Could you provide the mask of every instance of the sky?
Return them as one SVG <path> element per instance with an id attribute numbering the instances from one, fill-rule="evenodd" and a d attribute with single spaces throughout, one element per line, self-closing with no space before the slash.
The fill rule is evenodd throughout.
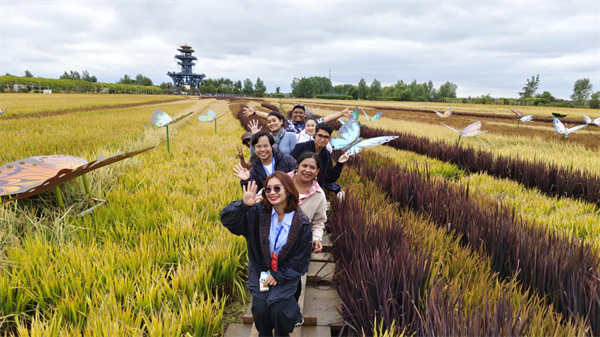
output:
<path id="1" fill-rule="evenodd" d="M 195 72 L 204 74 L 209 78 L 251 79 L 254 83 L 259 76 L 271 93 L 279 86 L 282 92 L 289 92 L 293 77 L 330 76 L 332 84 L 358 83 L 363 77 L 369 85 L 375 78 L 385 86 L 395 84 L 398 80 L 423 82 L 432 81 L 436 87 L 448 81 L 458 84 L 458 97 L 489 95 L 496 97 L 517 97 L 527 79 L 539 73 L 540 83 L 538 93 L 548 91 L 558 98 L 569 99 L 576 79 L 590 78 L 594 92 L 600 90 L 600 4 L 599 0 L 581 1 L 147 1 L 14 1 L 0 0 L 0 73 L 22 76 L 27 69 L 37 77 L 57 78 L 66 70 L 88 71 L 102 82 L 117 82 L 124 74 L 149 76 L 155 84 L 171 81 L 166 71 L 178 71 L 174 58 L 178 47 L 186 43 L 194 48 L 197 61 Z"/>

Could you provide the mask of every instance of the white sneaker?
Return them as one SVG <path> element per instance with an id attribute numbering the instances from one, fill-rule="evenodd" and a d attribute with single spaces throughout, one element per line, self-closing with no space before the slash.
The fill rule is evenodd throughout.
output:
<path id="1" fill-rule="evenodd" d="M 345 192 L 343 190 L 339 190 L 341 191 L 337 193 L 337 197 L 339 201 L 342 201 L 345 196 Z"/>

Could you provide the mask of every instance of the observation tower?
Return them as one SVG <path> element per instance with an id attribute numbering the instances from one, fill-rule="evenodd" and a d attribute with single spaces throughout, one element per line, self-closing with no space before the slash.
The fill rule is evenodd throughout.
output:
<path id="1" fill-rule="evenodd" d="M 183 85 L 187 85 L 191 88 L 199 88 L 202 79 L 206 77 L 205 74 L 194 74 L 193 72 L 195 65 L 196 57 L 191 54 L 195 52 L 191 47 L 184 43 L 178 50 L 181 54 L 175 56 L 175 59 L 180 60 L 176 62 L 180 67 L 180 72 L 167 72 L 167 75 L 171 77 L 173 81 L 175 87 L 179 88 Z"/>

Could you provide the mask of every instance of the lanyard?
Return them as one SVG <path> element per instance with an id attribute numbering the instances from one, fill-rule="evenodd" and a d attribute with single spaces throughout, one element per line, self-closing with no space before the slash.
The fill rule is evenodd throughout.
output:
<path id="1" fill-rule="evenodd" d="M 280 235 L 283 228 L 283 225 L 281 223 L 277 223 L 280 225 L 274 244 L 274 253 L 277 249 L 277 244 L 279 236 Z"/>
<path id="2" fill-rule="evenodd" d="M 264 164 L 263 165 L 261 161 L 261 164 L 263 167 L 268 177 L 273 171 L 274 173 L 274 164 L 275 166 L 274 155 L 272 158 L 272 166 L 271 168 L 272 172 L 270 173 Z"/>

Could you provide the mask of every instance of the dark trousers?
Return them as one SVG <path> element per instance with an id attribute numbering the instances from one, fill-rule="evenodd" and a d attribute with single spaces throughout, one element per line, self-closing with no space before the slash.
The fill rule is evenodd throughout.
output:
<path id="1" fill-rule="evenodd" d="M 259 332 L 259 336 L 271 337 L 272 336 L 288 336 L 293 331 L 295 324 L 302 321 L 302 316 L 297 301 L 294 297 L 280 300 L 268 306 L 264 300 L 253 297 L 252 302 L 252 313 L 255 325 Z"/>

